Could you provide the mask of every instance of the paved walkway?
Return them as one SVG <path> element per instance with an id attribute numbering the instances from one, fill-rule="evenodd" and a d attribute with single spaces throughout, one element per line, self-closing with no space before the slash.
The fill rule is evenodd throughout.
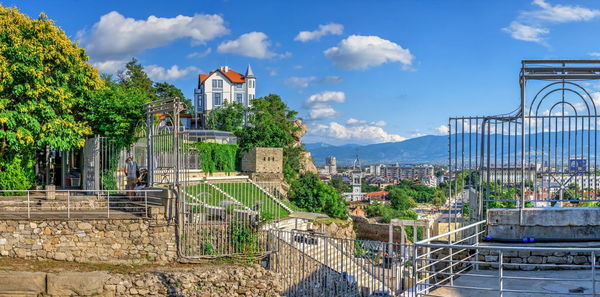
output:
<path id="1" fill-rule="evenodd" d="M 504 276 L 509 278 L 504 279 L 503 284 L 504 290 L 522 291 L 520 292 L 504 292 L 503 297 L 532 297 L 551 296 L 555 297 L 578 296 L 600 296 L 600 273 L 596 273 L 596 286 L 595 291 L 597 295 L 593 295 L 594 291 L 591 271 L 587 270 L 545 270 L 543 271 L 504 271 Z M 500 296 L 498 291 L 498 271 L 492 270 L 479 270 L 470 272 L 460 277 L 454 281 L 454 286 L 485 288 L 489 290 L 481 290 L 462 288 L 450 288 L 446 287 L 437 289 L 425 296 L 462 297 L 495 297 Z"/>

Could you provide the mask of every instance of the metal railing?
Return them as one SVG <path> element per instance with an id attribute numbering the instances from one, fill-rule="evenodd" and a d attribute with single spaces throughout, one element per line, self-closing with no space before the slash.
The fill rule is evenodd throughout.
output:
<path id="1" fill-rule="evenodd" d="M 288 231 L 271 229 L 263 232 L 269 233 L 268 248 L 270 255 L 268 268 L 282 275 L 285 290 L 282 295 L 290 297 L 295 296 L 401 296 L 409 289 L 413 287 L 411 275 L 412 271 L 411 246 L 385 242 L 351 239 L 333 238 L 321 233 L 306 231 Z"/>
<path id="2" fill-rule="evenodd" d="M 598 277 L 596 273 L 600 248 L 588 248 L 504 245 L 479 241 L 485 221 L 481 221 L 441 235 L 420 241 L 415 244 L 414 273 L 416 280 L 416 296 L 470 296 L 476 294 L 480 296 L 596 296 L 600 293 L 597 288 Z M 440 243 L 440 239 L 456 237 L 460 239 L 447 243 Z"/>
<path id="3" fill-rule="evenodd" d="M 47 219 L 51 218 L 72 219 L 115 218 L 148 217 L 150 205 L 160 203 L 161 198 L 156 194 L 164 191 L 156 189 L 148 190 L 111 191 L 101 190 L 0 190 L 0 217 L 8 219 Z"/>

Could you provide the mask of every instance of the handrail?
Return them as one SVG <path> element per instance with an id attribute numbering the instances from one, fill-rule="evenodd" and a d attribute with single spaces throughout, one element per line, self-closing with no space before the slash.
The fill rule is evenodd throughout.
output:
<path id="1" fill-rule="evenodd" d="M 415 244 L 424 244 L 431 241 L 441 238 L 449 236 L 458 232 L 466 230 L 470 228 L 476 227 L 477 225 L 481 225 L 486 223 L 486 219 L 478 222 L 462 227 L 445 233 L 432 237 L 416 242 Z"/>

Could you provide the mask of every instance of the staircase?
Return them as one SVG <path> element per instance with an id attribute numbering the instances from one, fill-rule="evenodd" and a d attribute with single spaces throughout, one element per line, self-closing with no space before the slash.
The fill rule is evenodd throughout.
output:
<path id="1" fill-rule="evenodd" d="M 361 258 L 353 256 L 353 240 L 342 240 L 321 236 L 311 236 L 310 233 L 300 232 L 282 232 L 274 231 L 272 234 L 282 241 L 294 248 L 300 253 L 313 259 L 341 275 L 347 274 L 351 277 L 344 277 L 347 282 L 351 280 L 348 278 L 353 278 L 359 288 L 367 288 L 371 293 L 377 290 L 386 290 L 392 293 L 392 289 L 384 281 L 386 275 L 382 267 L 370 262 L 365 258 Z M 287 255 L 280 255 L 284 257 Z"/>

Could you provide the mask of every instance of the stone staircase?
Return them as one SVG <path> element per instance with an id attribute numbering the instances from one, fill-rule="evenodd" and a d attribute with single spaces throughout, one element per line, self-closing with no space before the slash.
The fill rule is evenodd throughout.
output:
<path id="1" fill-rule="evenodd" d="M 351 239 L 346 243 L 340 243 L 335 239 L 322 236 L 316 236 L 310 237 L 310 233 L 298 232 L 279 232 L 275 231 L 273 234 L 286 243 L 293 247 L 299 252 L 317 261 L 335 271 L 341 274 L 345 273 L 354 277 L 354 280 L 359 288 L 368 288 L 369 293 L 378 290 L 385 290 L 392 292 L 391 288 L 383 281 L 383 275 L 377 275 L 376 271 L 384 271 L 379 267 L 375 267 L 373 263 L 369 263 L 367 259 L 355 257 L 352 252 L 353 248 Z"/>

